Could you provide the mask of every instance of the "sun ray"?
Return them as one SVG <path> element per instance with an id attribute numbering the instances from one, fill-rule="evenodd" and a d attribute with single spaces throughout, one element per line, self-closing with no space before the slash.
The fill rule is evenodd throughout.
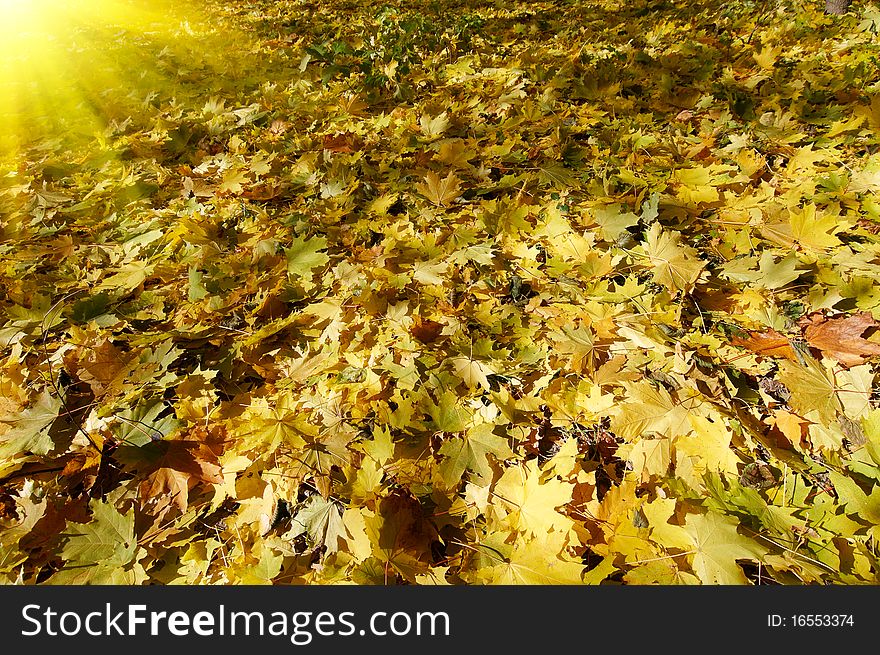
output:
<path id="1" fill-rule="evenodd" d="M 182 83 L 173 67 L 176 61 L 178 69 L 195 64 L 199 53 L 180 36 L 181 31 L 203 22 L 192 10 L 185 10 L 166 2 L 147 2 L 143 0 L 0 0 L 0 159 L 9 161 L 26 145 L 48 137 L 74 141 L 105 130 L 109 124 L 133 119 L 149 105 L 149 98 L 158 93 L 171 93 Z"/>

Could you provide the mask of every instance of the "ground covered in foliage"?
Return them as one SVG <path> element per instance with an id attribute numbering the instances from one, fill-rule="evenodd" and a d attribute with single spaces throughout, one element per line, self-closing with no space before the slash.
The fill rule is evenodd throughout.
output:
<path id="1" fill-rule="evenodd" d="M 818 2 L 374 2 L 255 1 L 204 5 L 203 22 L 166 20 L 175 38 L 164 45 L 132 30 L 104 34 L 100 69 L 140 49 L 139 81 L 81 94 L 101 129 L 76 129 L 74 116 L 41 117 L 42 135 L 8 147 L 0 179 L 0 577 L 8 583 L 293 584 L 547 584 L 859 584 L 880 582 L 875 546 L 880 522 L 880 417 L 876 391 L 880 344 L 880 203 L 880 9 L 860 3 L 845 17 L 825 17 Z M 90 75 L 92 87 L 123 77 Z"/>

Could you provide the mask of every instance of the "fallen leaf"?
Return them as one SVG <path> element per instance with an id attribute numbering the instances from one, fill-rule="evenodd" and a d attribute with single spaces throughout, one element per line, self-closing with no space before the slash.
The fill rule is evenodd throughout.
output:
<path id="1" fill-rule="evenodd" d="M 286 534 L 286 538 L 292 539 L 303 534 L 308 535 L 311 544 L 316 547 L 325 546 L 328 554 L 339 550 L 340 540 L 344 540 L 347 534 L 338 503 L 332 500 L 323 498 L 317 494 L 310 497 L 299 511 L 291 518 L 291 530 Z"/>
<path id="2" fill-rule="evenodd" d="M 662 229 L 659 223 L 654 223 L 648 232 L 645 244 L 645 253 L 651 259 L 653 277 L 657 283 L 667 287 L 671 292 L 684 291 L 690 291 L 705 266 L 704 262 L 698 258 L 694 249 L 680 244 L 681 234 L 677 232 L 669 232 Z"/>
<path id="3" fill-rule="evenodd" d="M 491 454 L 496 460 L 501 461 L 514 456 L 506 439 L 493 434 L 492 424 L 482 424 L 465 432 L 462 437 L 451 438 L 443 443 L 438 453 L 445 458 L 439 467 L 439 474 L 448 488 L 454 487 L 462 480 L 465 470 L 471 471 L 476 478 L 487 482 L 491 481 L 491 468 L 487 455 Z"/>
<path id="4" fill-rule="evenodd" d="M 444 326 L 443 324 L 430 319 L 426 319 L 416 315 L 414 318 L 412 327 L 410 329 L 410 333 L 419 341 L 425 344 L 429 344 L 435 342 L 440 336 Z"/>
<path id="5" fill-rule="evenodd" d="M 737 563 L 738 559 L 757 561 L 767 550 L 757 542 L 742 535 L 736 529 L 737 522 L 732 518 L 721 515 L 715 512 L 710 512 L 704 515 L 696 514 L 687 516 L 684 529 L 692 536 L 694 546 L 693 569 L 704 585 L 720 585 L 747 584 L 748 580 L 742 569 Z"/>
<path id="6" fill-rule="evenodd" d="M 10 421 L 5 419 L 1 422 L 9 423 L 10 429 L 0 435 L 0 457 L 8 457 L 24 452 L 44 455 L 51 451 L 54 446 L 54 442 L 49 433 L 50 428 L 62 409 L 62 402 L 47 392 L 43 392 L 38 398 L 35 404 L 22 412 L 20 416 Z"/>
<path id="7" fill-rule="evenodd" d="M 748 336 L 734 336 L 731 341 L 733 345 L 745 348 L 759 355 L 769 357 L 781 357 L 793 361 L 798 361 L 797 355 L 788 338 L 774 330 L 770 329 L 765 331 L 748 333 Z"/>
<path id="8" fill-rule="evenodd" d="M 481 361 L 465 356 L 456 356 L 449 360 L 456 375 L 471 389 L 473 389 L 479 386 L 489 392 L 490 386 L 487 376 L 494 373 L 491 367 Z"/>
<path id="9" fill-rule="evenodd" d="M 132 561 L 138 546 L 134 534 L 134 510 L 130 509 L 124 514 L 120 513 L 112 504 L 98 501 L 92 501 L 92 519 L 86 524 L 68 522 L 66 529 L 67 540 L 60 554 L 66 561 L 79 565 L 98 565 L 107 567 L 122 566 Z"/>
<path id="10" fill-rule="evenodd" d="M 423 195 L 436 205 L 446 207 L 450 205 L 454 199 L 458 196 L 461 182 L 454 172 L 450 172 L 446 177 L 442 179 L 434 172 L 430 170 L 425 177 L 424 182 L 416 185 L 416 189 Z"/>
<path id="11" fill-rule="evenodd" d="M 856 366 L 864 363 L 869 358 L 880 355 L 880 345 L 861 336 L 867 331 L 876 328 L 880 325 L 867 311 L 852 316 L 828 319 L 815 315 L 805 329 L 805 338 L 809 344 L 837 360 L 846 367 Z"/>

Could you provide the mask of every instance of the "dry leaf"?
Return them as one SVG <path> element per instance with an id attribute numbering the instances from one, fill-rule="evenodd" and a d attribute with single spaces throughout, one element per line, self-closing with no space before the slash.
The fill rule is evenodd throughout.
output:
<path id="1" fill-rule="evenodd" d="M 454 172 L 450 172 L 445 178 L 441 179 L 435 172 L 431 171 L 425 177 L 425 182 L 417 185 L 416 187 L 419 192 L 438 206 L 449 206 L 454 199 L 458 196 L 461 182 L 457 177 Z"/>
<path id="2" fill-rule="evenodd" d="M 771 329 L 766 331 L 749 333 L 746 337 L 735 336 L 731 341 L 733 345 L 745 348 L 761 356 L 786 358 L 791 361 L 798 361 L 797 355 L 788 338 L 774 330 Z"/>
<path id="3" fill-rule="evenodd" d="M 867 358 L 880 355 L 880 344 L 865 339 L 862 335 L 867 331 L 880 325 L 867 311 L 852 316 L 829 319 L 818 316 L 812 317 L 811 323 L 806 326 L 805 337 L 809 344 L 848 367 L 863 364 Z"/>
<path id="4" fill-rule="evenodd" d="M 425 344 L 430 344 L 438 339 L 444 326 L 443 324 L 430 319 L 426 319 L 416 315 L 414 317 L 413 324 L 410 330 L 411 334 L 419 341 Z"/>

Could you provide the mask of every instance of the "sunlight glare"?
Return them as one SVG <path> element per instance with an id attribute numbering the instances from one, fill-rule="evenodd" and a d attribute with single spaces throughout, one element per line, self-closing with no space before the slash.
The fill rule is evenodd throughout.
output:
<path id="1" fill-rule="evenodd" d="M 192 18 L 164 2 L 141 0 L 0 0 L 0 155 L 8 154 L 39 138 L 94 133 L 106 128 L 109 121 L 124 121 L 149 93 L 172 83 L 158 65 L 160 51 L 181 52 L 180 25 Z"/>

